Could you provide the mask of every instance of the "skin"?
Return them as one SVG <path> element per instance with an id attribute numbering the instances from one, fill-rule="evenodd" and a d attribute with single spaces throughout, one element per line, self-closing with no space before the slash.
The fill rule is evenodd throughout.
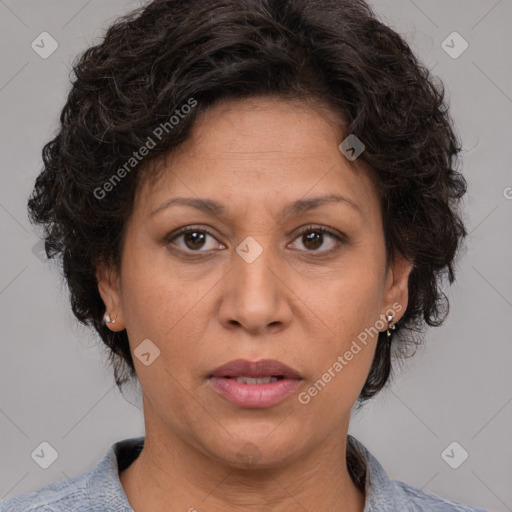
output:
<path id="1" fill-rule="evenodd" d="M 300 403 L 297 395 L 311 387 L 351 345 L 361 331 L 376 324 L 396 303 L 400 306 L 392 321 L 397 322 L 407 307 L 407 281 L 412 263 L 400 257 L 386 265 L 384 237 L 378 194 L 360 160 L 350 164 L 337 147 L 345 137 L 341 122 L 326 106 L 267 97 L 223 102 L 200 116 L 189 139 L 165 161 L 159 179 L 144 181 L 137 192 L 133 213 L 127 224 L 120 272 L 106 268 L 98 269 L 98 286 L 107 310 L 116 321 L 108 326 L 115 331 L 127 329 L 132 351 L 147 338 L 160 349 L 160 356 L 148 366 L 133 357 L 143 392 L 146 444 L 139 458 L 119 475 L 129 501 L 136 512 L 160 510 L 181 511 L 295 511 L 314 510 L 363 511 L 365 498 L 351 480 L 345 464 L 346 441 L 351 410 L 368 376 L 378 336 L 369 337 L 366 346 L 307 404 Z M 239 358 L 254 360 L 272 358 L 291 366 L 304 377 L 299 389 L 279 404 L 262 410 L 237 407 L 213 391 L 205 376 L 224 363 Z M 177 196 L 215 199 L 227 208 L 220 218 L 187 205 L 172 205 L 151 216 L 151 212 L 167 200 Z M 329 203 L 295 215 L 283 216 L 280 209 L 293 200 L 338 194 L 358 205 L 354 207 L 347 202 Z M 250 235 L 264 250 L 251 264 L 243 260 L 234 249 Z M 203 245 L 183 235 L 171 241 L 165 237 L 186 226 L 210 230 L 214 236 L 206 234 Z M 323 226 L 344 237 L 341 243 L 326 233 L 315 243 L 298 232 L 307 225 Z M 248 442 L 255 446 L 257 455 L 251 464 L 239 458 Z"/>

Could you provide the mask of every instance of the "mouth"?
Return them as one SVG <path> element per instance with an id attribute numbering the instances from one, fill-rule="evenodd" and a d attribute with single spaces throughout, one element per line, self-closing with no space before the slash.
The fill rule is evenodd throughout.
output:
<path id="1" fill-rule="evenodd" d="M 264 359 L 257 361 L 251 361 L 242 359 L 238 359 L 229 362 L 219 367 L 208 376 L 209 378 L 213 377 L 239 379 L 239 378 L 248 379 L 301 379 L 302 377 L 297 371 L 281 362 L 273 359 Z M 258 384 L 258 382 L 247 382 L 250 384 Z"/>
<path id="2" fill-rule="evenodd" d="M 276 360 L 267 359 L 253 362 L 248 360 L 238 359 L 221 366 L 207 376 L 208 383 L 216 393 L 236 406 L 246 408 L 264 408 L 276 405 L 284 400 L 298 388 L 303 379 L 296 370 Z"/>
<path id="3" fill-rule="evenodd" d="M 280 380 L 284 378 L 283 376 L 279 376 L 257 377 L 253 377 L 242 376 L 234 378 L 235 381 L 243 383 L 250 385 L 263 384 L 268 384 Z M 231 377 L 223 377 L 226 378 L 233 378 Z"/>

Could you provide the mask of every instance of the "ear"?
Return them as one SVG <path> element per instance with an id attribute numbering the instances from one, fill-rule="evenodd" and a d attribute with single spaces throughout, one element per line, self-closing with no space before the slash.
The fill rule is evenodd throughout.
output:
<path id="1" fill-rule="evenodd" d="M 413 267 L 413 261 L 406 259 L 402 254 L 397 254 L 388 268 L 383 305 L 384 310 L 383 315 L 393 313 L 393 319 L 392 323 L 396 323 L 403 315 L 407 309 L 408 299 L 408 279 Z"/>
<path id="2" fill-rule="evenodd" d="M 111 322 L 106 324 L 109 329 L 117 332 L 125 329 L 125 323 L 122 308 L 120 288 L 120 279 L 118 274 L 112 267 L 101 266 L 96 272 L 96 276 L 98 284 L 98 289 L 106 308 L 105 312 L 109 314 L 114 323 Z"/>

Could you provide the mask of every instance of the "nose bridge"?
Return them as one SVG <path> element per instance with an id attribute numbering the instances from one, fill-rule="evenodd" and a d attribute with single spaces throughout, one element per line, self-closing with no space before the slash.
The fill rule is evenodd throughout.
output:
<path id="1" fill-rule="evenodd" d="M 234 256 L 234 272 L 236 276 L 237 293 L 239 300 L 243 300 L 251 302 L 255 304 L 260 303 L 262 307 L 266 303 L 273 300 L 275 295 L 275 274 L 268 269 L 274 262 L 269 236 L 265 238 L 261 237 L 259 243 L 254 237 L 247 237 L 236 247 L 236 256 Z"/>
<path id="2" fill-rule="evenodd" d="M 276 259 L 270 246 L 270 237 L 259 237 L 259 241 L 252 237 L 247 237 L 237 246 L 236 251 L 233 255 L 233 267 L 228 276 L 227 288 L 225 289 L 224 306 L 222 310 L 223 320 L 231 323 L 235 322 L 250 330 L 264 329 L 270 324 L 285 321 L 283 289 L 280 282 Z"/>

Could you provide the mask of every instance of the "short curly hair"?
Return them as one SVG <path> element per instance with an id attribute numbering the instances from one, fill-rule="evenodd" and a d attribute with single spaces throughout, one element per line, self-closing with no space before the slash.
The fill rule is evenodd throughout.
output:
<path id="1" fill-rule="evenodd" d="M 43 147 L 43 166 L 28 203 L 30 221 L 43 225 L 47 257 L 60 257 L 74 314 L 80 322 L 94 327 L 106 345 L 118 387 L 136 377 L 126 331 L 112 332 L 102 320 L 106 309 L 98 290 L 96 271 L 104 263 L 119 269 L 126 223 L 133 209 L 135 194 L 142 181 L 154 176 L 151 165 L 186 141 L 198 115 L 223 100 L 269 95 L 291 100 L 318 100 L 338 114 L 347 134 L 355 134 L 366 145 L 361 157 L 378 185 L 388 260 L 398 253 L 415 262 L 409 277 L 409 305 L 390 338 L 380 332 L 372 367 L 358 399 L 359 405 L 383 388 L 391 375 L 392 341 L 402 347 L 416 341 L 426 325 L 439 326 L 448 314 L 448 300 L 441 287 L 446 275 L 451 285 L 455 278 L 455 260 L 466 231 L 460 211 L 460 201 L 466 190 L 466 181 L 457 169 L 461 147 L 448 111 L 444 87 L 418 60 L 401 36 L 378 19 L 370 7 L 362 0 L 154 0 L 112 23 L 101 43 L 87 49 L 73 64 L 72 86 L 61 114 L 58 134 Z M 141 163 L 133 156 L 159 135 Z"/>

